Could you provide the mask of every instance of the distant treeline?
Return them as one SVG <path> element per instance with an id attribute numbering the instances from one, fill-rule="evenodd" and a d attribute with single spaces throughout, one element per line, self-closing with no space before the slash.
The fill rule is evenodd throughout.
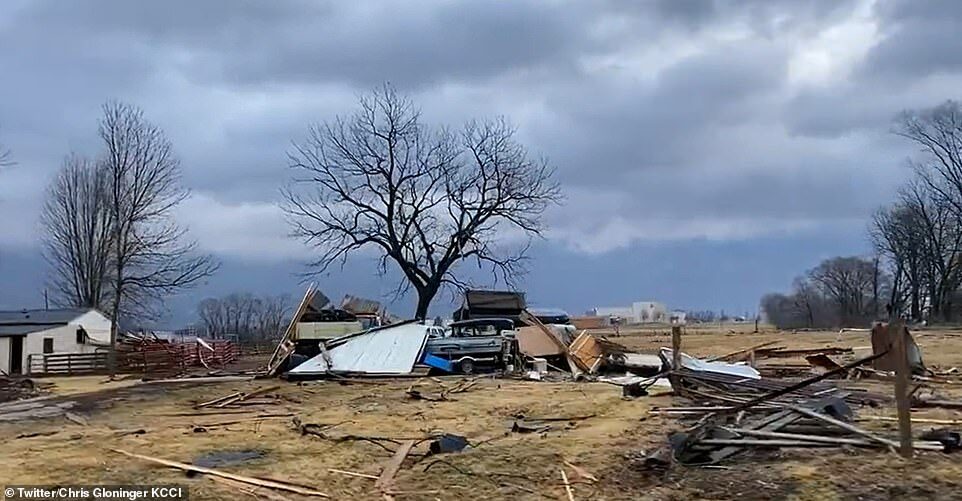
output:
<path id="1" fill-rule="evenodd" d="M 760 303 L 768 321 L 782 328 L 864 326 L 875 319 L 883 319 L 893 314 L 912 321 L 951 322 L 960 318 L 960 286 L 962 282 L 962 134 L 962 108 L 958 102 L 949 101 L 935 108 L 902 113 L 895 122 L 894 133 L 921 148 L 921 154 L 910 161 L 914 176 L 897 191 L 894 203 L 877 210 L 869 225 L 869 234 L 876 254 L 871 258 L 843 257 L 829 259 L 795 280 L 790 294 L 767 294 Z"/>

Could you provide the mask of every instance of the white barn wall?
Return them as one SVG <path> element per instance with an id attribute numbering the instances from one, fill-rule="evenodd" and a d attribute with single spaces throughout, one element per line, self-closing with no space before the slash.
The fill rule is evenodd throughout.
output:
<path id="1" fill-rule="evenodd" d="M 5 373 L 9 374 L 10 370 L 10 337 L 0 337 L 0 369 Z"/>
<path id="2" fill-rule="evenodd" d="M 77 332 L 79 325 L 68 325 L 37 332 L 30 333 L 25 337 L 24 346 L 24 358 L 23 362 L 24 372 L 28 369 L 27 361 L 30 354 L 40 355 L 43 354 L 43 340 L 46 338 L 53 338 L 53 354 L 76 353 L 94 353 L 98 347 L 87 343 L 79 344 L 76 341 Z"/>
<path id="3" fill-rule="evenodd" d="M 105 343 L 109 343 L 110 339 L 110 334 L 111 322 L 105 315 L 95 310 L 91 310 L 70 322 L 73 325 L 82 326 L 88 334 L 90 338 L 98 342 Z"/>

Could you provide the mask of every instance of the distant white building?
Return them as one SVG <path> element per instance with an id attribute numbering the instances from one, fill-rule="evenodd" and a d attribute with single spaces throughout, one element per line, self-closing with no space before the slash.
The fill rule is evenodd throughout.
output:
<path id="1" fill-rule="evenodd" d="M 668 323 L 671 319 L 668 308 L 663 303 L 647 301 L 632 302 L 631 306 L 623 307 L 596 307 L 589 311 L 589 315 L 605 317 L 619 317 L 624 324 L 647 323 Z"/>

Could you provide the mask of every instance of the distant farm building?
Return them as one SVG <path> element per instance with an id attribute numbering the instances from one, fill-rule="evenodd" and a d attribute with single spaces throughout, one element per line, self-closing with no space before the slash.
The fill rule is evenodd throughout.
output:
<path id="1" fill-rule="evenodd" d="M 633 302 L 631 306 L 615 307 L 596 307 L 589 311 L 589 315 L 601 317 L 615 318 L 620 319 L 623 324 L 652 323 L 668 323 L 671 319 L 668 308 L 663 303 L 647 301 Z"/>
<path id="2" fill-rule="evenodd" d="M 8 374 L 22 374 L 26 372 L 30 355 L 94 353 L 98 347 L 109 347 L 111 323 L 107 317 L 95 309 L 51 309 L 47 310 L 32 310 L 0 311 L 0 370 Z"/>

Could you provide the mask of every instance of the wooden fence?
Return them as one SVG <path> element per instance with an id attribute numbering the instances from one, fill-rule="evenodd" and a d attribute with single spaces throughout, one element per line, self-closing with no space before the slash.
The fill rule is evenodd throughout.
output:
<path id="1" fill-rule="evenodd" d="M 163 375 L 183 373 L 192 367 L 221 367 L 237 359 L 237 348 L 230 341 L 218 340 L 206 343 L 212 350 L 196 342 L 186 343 L 167 343 L 163 342 L 129 343 L 119 345 L 117 352 L 117 373 Z M 27 364 L 28 374 L 32 376 L 60 375 L 103 374 L 109 373 L 109 354 L 106 350 L 93 353 L 73 353 L 29 354 Z"/>

